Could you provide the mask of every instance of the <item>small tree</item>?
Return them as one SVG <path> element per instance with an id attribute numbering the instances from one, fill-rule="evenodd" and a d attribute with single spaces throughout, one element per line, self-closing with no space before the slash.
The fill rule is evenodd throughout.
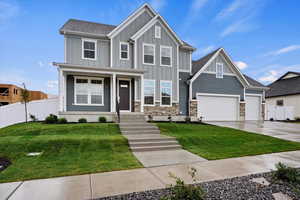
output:
<path id="1" fill-rule="evenodd" d="M 23 85 L 24 89 L 21 90 L 21 102 L 24 103 L 25 113 L 25 119 L 26 123 L 28 122 L 27 115 L 28 117 L 27 108 L 27 103 L 29 100 L 30 94 L 28 90 L 27 91 L 26 87 L 24 82 Z"/>

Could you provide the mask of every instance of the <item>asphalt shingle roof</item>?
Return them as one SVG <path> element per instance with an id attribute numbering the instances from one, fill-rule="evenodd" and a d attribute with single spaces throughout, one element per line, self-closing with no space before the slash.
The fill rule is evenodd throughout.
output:
<path id="1" fill-rule="evenodd" d="M 220 48 L 217 49 L 203 57 L 198 60 L 194 61 L 192 61 L 192 75 L 196 74 L 211 58 Z"/>
<path id="2" fill-rule="evenodd" d="M 260 87 L 265 87 L 265 85 L 264 85 L 259 82 L 244 74 L 243 75 L 251 86 Z"/>
<path id="3" fill-rule="evenodd" d="M 65 31 L 71 31 L 87 33 L 94 34 L 106 35 L 112 31 L 116 26 L 107 24 L 103 24 L 99 23 L 85 21 L 81 20 L 73 19 L 69 19 L 62 27 L 60 30 L 61 34 L 62 33 Z"/>
<path id="4" fill-rule="evenodd" d="M 287 95 L 300 94 L 300 76 L 297 77 L 289 78 L 285 79 L 281 79 L 281 78 L 269 85 L 267 86 L 270 88 L 267 92 L 266 90 L 266 97 L 284 96 Z M 295 72 L 295 74 L 299 74 L 300 75 L 300 73 Z"/>

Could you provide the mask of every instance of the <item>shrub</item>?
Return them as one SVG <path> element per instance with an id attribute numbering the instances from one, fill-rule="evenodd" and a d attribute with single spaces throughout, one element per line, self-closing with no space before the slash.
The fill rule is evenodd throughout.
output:
<path id="1" fill-rule="evenodd" d="M 274 121 L 274 119 L 272 118 L 270 118 L 270 121 Z"/>
<path id="2" fill-rule="evenodd" d="M 290 121 L 290 119 L 288 118 L 286 118 L 286 121 Z"/>
<path id="3" fill-rule="evenodd" d="M 153 116 L 152 115 L 148 115 L 148 120 L 149 122 L 153 122 Z"/>
<path id="4" fill-rule="evenodd" d="M 106 123 L 107 121 L 106 117 L 100 116 L 98 119 L 99 122 L 102 123 Z"/>
<path id="5" fill-rule="evenodd" d="M 45 123 L 49 124 L 52 124 L 57 123 L 58 119 L 56 115 L 52 114 L 50 114 L 50 115 L 46 117 L 45 122 Z"/>
<path id="6" fill-rule="evenodd" d="M 285 181 L 291 183 L 300 183 L 300 173 L 294 168 L 289 167 L 286 165 L 280 162 L 275 165 L 275 166 L 277 170 L 273 172 L 273 178 L 279 180 Z"/>
<path id="7" fill-rule="evenodd" d="M 66 124 L 67 123 L 67 119 L 65 118 L 59 118 L 58 121 L 59 124 Z"/>
<path id="8" fill-rule="evenodd" d="M 169 174 L 172 179 L 173 177 L 176 181 L 176 184 L 174 185 L 170 185 L 170 194 L 160 199 L 163 200 L 204 200 L 205 196 L 205 194 L 203 190 L 200 185 L 193 185 L 193 184 L 189 185 L 185 184 L 185 182 L 179 178 L 171 174 Z M 197 182 L 195 177 L 196 175 L 196 170 L 195 168 L 191 168 L 191 169 L 189 172 L 193 180 L 194 184 Z"/>
<path id="9" fill-rule="evenodd" d="M 295 117 L 296 122 L 297 121 L 300 121 L 300 117 Z"/>
<path id="10" fill-rule="evenodd" d="M 191 122 L 191 118 L 189 117 L 185 117 L 185 121 L 186 123 L 190 123 Z"/>
<path id="11" fill-rule="evenodd" d="M 168 115 L 168 118 L 169 122 L 172 122 L 172 116 L 170 115 Z"/>
<path id="12" fill-rule="evenodd" d="M 30 114 L 30 117 L 31 121 L 36 122 L 38 119 L 34 116 L 36 115 Z"/>
<path id="13" fill-rule="evenodd" d="M 81 118 L 77 121 L 80 123 L 87 123 L 87 122 L 86 118 Z"/>

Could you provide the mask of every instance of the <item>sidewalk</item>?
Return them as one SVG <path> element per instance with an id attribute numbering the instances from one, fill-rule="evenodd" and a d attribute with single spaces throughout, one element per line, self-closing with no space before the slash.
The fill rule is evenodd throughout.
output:
<path id="1" fill-rule="evenodd" d="M 276 163 L 282 162 L 292 167 L 300 167 L 300 151 L 294 151 L 292 152 L 287 152 L 244 157 L 212 161 L 197 162 L 190 164 L 174 165 L 119 171 L 103 173 L 74 176 L 46 179 L 0 184 L 0 199 L 20 200 L 25 199 L 37 200 L 41 199 L 45 200 L 56 199 L 88 199 L 127 193 L 163 188 L 169 184 L 175 181 L 168 176 L 169 171 L 189 183 L 192 181 L 188 173 L 189 168 L 193 167 L 197 169 L 197 177 L 199 182 L 230 178 L 238 176 L 243 176 L 256 173 L 268 172 L 273 169 Z"/>

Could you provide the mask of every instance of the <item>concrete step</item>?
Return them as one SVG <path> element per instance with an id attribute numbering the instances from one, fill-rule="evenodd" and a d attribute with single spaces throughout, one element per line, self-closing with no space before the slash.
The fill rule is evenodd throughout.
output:
<path id="1" fill-rule="evenodd" d="M 130 140 L 129 145 L 130 143 L 130 147 L 144 147 L 159 146 L 166 146 L 175 145 L 179 145 L 177 141 L 155 141 L 139 142 L 141 141 L 135 142 L 131 142 Z"/>
<path id="2" fill-rule="evenodd" d="M 160 134 L 160 132 L 157 128 L 157 130 L 134 130 L 126 131 L 122 131 L 121 130 L 122 134 L 126 135 L 129 134 L 127 135 L 132 134 Z"/>
<path id="3" fill-rule="evenodd" d="M 119 125 L 121 127 L 126 127 L 131 126 L 129 127 L 134 126 L 156 126 L 155 124 L 144 122 L 120 122 Z"/>
<path id="4" fill-rule="evenodd" d="M 141 142 L 145 141 L 143 142 L 158 141 L 175 141 L 177 140 L 173 137 L 166 136 L 158 134 L 127 134 L 129 135 L 124 135 L 128 140 L 130 142 Z"/>
<path id="5" fill-rule="evenodd" d="M 181 146 L 179 145 L 169 145 L 165 146 L 157 146 L 141 147 L 130 147 L 133 152 L 140 152 L 149 151 L 153 151 L 168 150 L 181 149 Z"/>
<path id="6" fill-rule="evenodd" d="M 120 123 L 147 123 L 145 119 L 120 119 Z"/>
<path id="7" fill-rule="evenodd" d="M 129 126 L 131 127 L 127 126 L 129 127 L 120 127 L 120 129 L 122 132 L 124 131 L 128 131 L 143 130 L 159 130 L 158 127 L 152 126 Z"/>

